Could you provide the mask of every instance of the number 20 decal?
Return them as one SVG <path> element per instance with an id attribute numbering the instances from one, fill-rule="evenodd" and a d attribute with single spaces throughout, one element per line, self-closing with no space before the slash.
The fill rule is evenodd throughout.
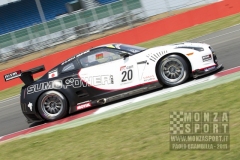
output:
<path id="1" fill-rule="evenodd" d="M 122 72 L 123 78 L 122 77 L 122 82 L 124 82 L 132 80 L 133 76 L 133 72 L 130 68 L 130 70 L 124 71 Z"/>

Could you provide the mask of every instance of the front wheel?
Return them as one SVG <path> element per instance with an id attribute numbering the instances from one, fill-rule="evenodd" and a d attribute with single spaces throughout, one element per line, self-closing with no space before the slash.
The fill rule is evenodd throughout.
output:
<path id="1" fill-rule="evenodd" d="M 185 59 L 178 55 L 170 55 L 166 57 L 158 63 L 157 70 L 157 74 L 160 81 L 164 84 L 168 86 L 175 86 L 185 82 L 188 79 L 189 75 L 189 67 L 185 60 Z"/>
<path id="2" fill-rule="evenodd" d="M 40 96 L 40 97 L 38 101 L 38 110 L 40 114 L 45 120 L 50 121 L 54 121 L 62 118 L 66 116 L 67 114 L 68 109 L 67 105 L 67 101 L 65 97 L 60 93 L 56 91 L 48 91 L 44 93 Z"/>

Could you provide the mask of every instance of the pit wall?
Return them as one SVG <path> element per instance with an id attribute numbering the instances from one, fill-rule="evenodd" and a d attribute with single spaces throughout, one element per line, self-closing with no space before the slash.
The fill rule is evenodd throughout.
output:
<path id="1" fill-rule="evenodd" d="M 161 36 L 199 24 L 203 23 L 235 14 L 240 12 L 240 0 L 225 0 L 212 4 L 193 10 L 180 14 L 173 16 L 138 27 L 122 32 L 99 39 L 65 50 L 58 52 L 54 54 L 31 61 L 6 70 L 0 71 L 0 90 L 6 89 L 22 83 L 20 79 L 15 79 L 11 81 L 5 82 L 4 79 L 4 75 L 15 71 L 20 70 L 24 71 L 41 65 L 45 65 L 46 70 L 34 75 L 34 78 L 42 76 L 44 74 L 52 68 L 63 61 L 71 57 L 76 54 L 96 46 L 109 43 L 117 43 L 136 44 L 140 43 L 157 38 Z"/>

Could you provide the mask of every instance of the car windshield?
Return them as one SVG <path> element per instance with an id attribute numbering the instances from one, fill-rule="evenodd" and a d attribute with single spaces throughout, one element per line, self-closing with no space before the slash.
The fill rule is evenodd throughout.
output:
<path id="1" fill-rule="evenodd" d="M 146 50 L 146 48 L 135 46 L 123 44 L 119 44 L 121 45 L 116 45 L 116 48 L 118 48 L 125 51 L 130 52 L 134 54 L 136 54 Z"/>

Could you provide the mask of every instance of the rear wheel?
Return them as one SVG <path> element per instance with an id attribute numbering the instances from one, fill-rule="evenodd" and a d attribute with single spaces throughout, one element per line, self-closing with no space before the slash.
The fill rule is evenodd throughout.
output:
<path id="1" fill-rule="evenodd" d="M 188 79 L 189 75 L 189 67 L 185 60 L 185 59 L 178 55 L 170 55 L 159 62 L 157 68 L 157 73 L 160 81 L 164 84 L 168 86 L 175 86 L 180 84 L 184 82 Z"/>
<path id="2" fill-rule="evenodd" d="M 67 101 L 65 97 L 60 93 L 56 91 L 48 91 L 44 93 L 40 96 L 40 97 L 38 101 L 38 110 L 40 114 L 45 120 L 50 121 L 54 121 L 62 118 L 66 116 L 67 114 L 68 109 L 67 105 Z"/>

